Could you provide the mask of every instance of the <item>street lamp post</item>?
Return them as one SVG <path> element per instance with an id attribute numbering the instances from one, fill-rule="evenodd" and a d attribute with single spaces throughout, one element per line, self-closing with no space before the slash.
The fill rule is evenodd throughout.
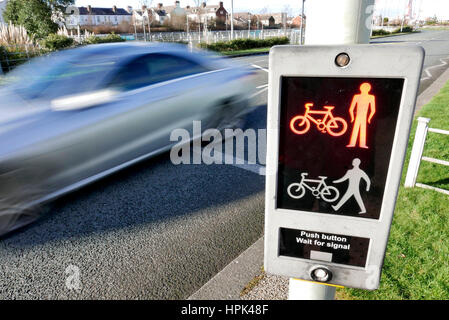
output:
<path id="1" fill-rule="evenodd" d="M 251 13 L 248 13 L 248 39 L 250 38 L 251 22 Z"/>
<path id="2" fill-rule="evenodd" d="M 300 44 L 303 45 L 304 43 L 304 26 L 305 28 L 304 19 L 304 10 L 305 0 L 302 0 L 302 10 L 301 17 L 300 34 Z"/>
<path id="3" fill-rule="evenodd" d="M 234 23 L 233 19 L 234 13 L 233 4 L 233 0 L 231 0 L 231 40 L 235 39 L 234 38 Z"/>

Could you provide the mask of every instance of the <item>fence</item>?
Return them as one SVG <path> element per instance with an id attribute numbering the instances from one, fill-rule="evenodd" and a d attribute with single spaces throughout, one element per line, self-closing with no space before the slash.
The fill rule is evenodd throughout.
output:
<path id="1" fill-rule="evenodd" d="M 227 41 L 231 40 L 231 31 L 226 31 L 185 32 L 158 32 L 121 35 L 125 39 L 131 41 L 135 40 L 142 41 L 175 42 L 180 42 L 195 46 L 202 42 L 209 44 L 215 43 L 221 41 Z M 43 50 L 37 45 L 20 45 L 10 46 L 0 46 L 0 75 L 2 71 L 5 73 L 10 71 L 15 67 L 29 60 L 29 59 L 43 54 Z M 234 30 L 234 39 L 265 39 L 284 36 L 289 38 L 291 44 L 300 44 L 300 29 L 266 29 L 264 30 Z M 79 43 L 83 43 L 86 35 L 69 35 Z M 106 35 L 95 35 L 99 37 L 108 36 Z"/>
<path id="2" fill-rule="evenodd" d="M 221 41 L 231 41 L 231 31 L 226 31 L 178 32 L 159 32 L 127 34 L 122 34 L 121 37 L 129 41 L 146 41 L 169 42 L 175 42 L 188 43 L 195 46 L 202 42 L 209 44 Z M 289 38 L 291 44 L 300 44 L 300 29 L 266 29 L 264 30 L 234 30 L 234 39 L 245 39 L 249 38 L 254 39 L 266 39 L 268 38 L 285 36 Z M 80 34 L 70 36 L 80 43 L 82 43 L 86 36 Z M 108 35 L 95 35 L 95 36 L 102 37 Z"/>
<path id="3" fill-rule="evenodd" d="M 423 188 L 430 189 L 449 195 L 449 190 L 446 190 L 423 184 L 416 182 L 417 177 L 421 161 L 425 161 L 445 166 L 449 166 L 449 162 L 442 160 L 429 157 L 424 157 L 423 152 L 428 132 L 432 132 L 440 134 L 449 135 L 449 131 L 438 129 L 433 128 L 429 128 L 429 123 L 430 119 L 428 118 L 419 117 L 416 131 L 415 138 L 413 145 L 410 159 L 405 182 L 405 187 L 413 187 L 415 186 Z"/>

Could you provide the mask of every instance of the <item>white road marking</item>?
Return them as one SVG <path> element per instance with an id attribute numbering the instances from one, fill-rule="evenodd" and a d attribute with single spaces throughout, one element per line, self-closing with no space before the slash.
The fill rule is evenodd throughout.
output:
<path id="1" fill-rule="evenodd" d="M 448 60 L 449 58 L 449 57 L 445 57 L 447 58 L 441 58 L 440 60 L 441 64 L 431 66 L 425 69 L 424 72 L 426 75 L 426 76 L 420 79 L 422 81 L 430 79 L 433 77 L 431 72 L 429 71 L 434 68 L 446 66 L 449 63 L 444 60 Z"/>
<path id="2" fill-rule="evenodd" d="M 251 66 L 262 70 L 268 73 L 269 71 L 269 70 L 260 66 L 253 64 L 251 64 Z"/>
<path id="3" fill-rule="evenodd" d="M 256 88 L 258 89 L 263 88 L 268 86 L 268 84 L 264 84 L 264 85 L 257 86 Z"/>
<path id="4" fill-rule="evenodd" d="M 262 93 L 268 90 L 268 86 L 264 88 L 251 95 L 248 97 L 249 99 L 254 97 L 260 94 L 261 93 Z"/>
<path id="5" fill-rule="evenodd" d="M 262 60 L 258 60 L 253 62 L 253 63 L 266 62 L 267 62 L 268 59 L 264 59 Z"/>

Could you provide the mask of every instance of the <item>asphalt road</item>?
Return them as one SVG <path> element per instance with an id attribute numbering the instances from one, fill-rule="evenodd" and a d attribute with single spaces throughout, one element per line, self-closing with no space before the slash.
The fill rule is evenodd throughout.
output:
<path id="1" fill-rule="evenodd" d="M 449 31 L 447 30 L 432 31 L 428 30 L 424 30 L 419 33 L 414 33 L 405 35 L 380 38 L 373 40 L 372 43 L 390 43 L 400 45 L 406 45 L 415 44 L 423 47 L 426 53 L 419 91 L 420 94 L 428 87 L 447 69 L 449 61 Z"/>
<path id="2" fill-rule="evenodd" d="M 231 165 L 173 165 L 167 153 L 132 167 L 55 201 L 46 210 L 46 214 L 36 223 L 0 240 L 0 299 L 185 299 L 263 235 L 264 193 L 264 176 L 259 173 L 262 165 L 235 166 Z M 449 31 L 435 31 L 396 37 L 379 39 L 374 42 L 420 43 L 426 50 L 425 70 L 423 74 L 421 92 L 443 72 L 449 59 Z M 258 71 L 256 82 L 259 91 L 256 96 L 258 108 L 250 115 L 247 128 L 266 129 L 266 112 L 268 55 L 260 55 L 235 59 L 243 63 L 255 66 Z"/>

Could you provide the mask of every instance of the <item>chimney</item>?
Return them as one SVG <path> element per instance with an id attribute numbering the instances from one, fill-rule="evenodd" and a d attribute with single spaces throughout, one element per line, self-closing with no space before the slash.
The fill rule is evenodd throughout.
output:
<path id="1" fill-rule="evenodd" d="M 115 13 L 113 14 L 117 14 L 117 7 L 115 5 L 112 7 L 112 11 Z"/>
<path id="2" fill-rule="evenodd" d="M 91 14 L 92 13 L 92 9 L 91 5 L 88 5 L 87 8 L 88 13 Z"/>

